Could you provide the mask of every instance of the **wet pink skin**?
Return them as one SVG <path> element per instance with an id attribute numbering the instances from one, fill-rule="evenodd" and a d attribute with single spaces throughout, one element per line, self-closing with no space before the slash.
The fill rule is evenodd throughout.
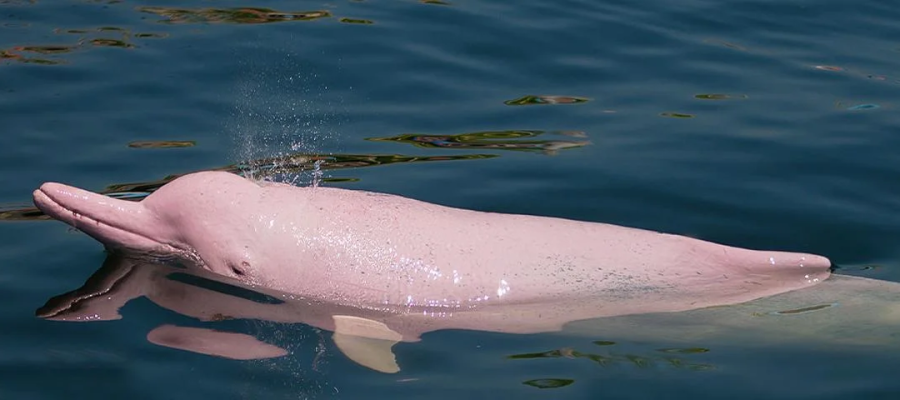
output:
<path id="1" fill-rule="evenodd" d="M 391 314 L 418 315 L 424 321 L 438 317 L 457 320 L 457 328 L 479 329 L 492 324 L 500 331 L 546 331 L 572 320 L 629 314 L 678 311 L 739 303 L 815 285 L 829 276 L 830 260 L 811 254 L 743 249 L 681 236 L 598 223 L 555 218 L 480 212 L 447 207 L 387 194 L 332 188 L 304 188 L 272 183 L 259 183 L 225 172 L 202 172 L 181 176 L 138 203 L 115 199 L 57 183 L 46 183 L 34 192 L 34 202 L 44 213 L 77 228 L 110 248 L 178 254 L 196 260 L 207 270 L 249 285 L 334 304 Z"/>

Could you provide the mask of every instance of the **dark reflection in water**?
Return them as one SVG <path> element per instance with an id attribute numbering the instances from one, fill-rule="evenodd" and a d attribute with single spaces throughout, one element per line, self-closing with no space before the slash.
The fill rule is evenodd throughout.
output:
<path id="1" fill-rule="evenodd" d="M 545 131 L 535 130 L 508 130 L 504 131 L 488 131 L 449 135 L 405 134 L 391 137 L 375 138 L 366 138 L 370 141 L 390 141 L 411 144 L 418 147 L 431 148 L 480 149 L 493 149 L 538 152 L 550 155 L 556 154 L 561 150 L 582 147 L 592 143 L 588 141 L 540 140 L 516 140 L 516 139 L 537 137 L 546 133 Z M 585 137 L 584 133 L 577 131 L 563 131 L 554 133 L 576 137 Z"/>
<path id="2" fill-rule="evenodd" d="M 523 360 L 532 359 L 586 359 L 604 367 L 627 364 L 642 368 L 657 366 L 665 366 L 682 369 L 701 371 L 714 369 L 714 365 L 703 363 L 698 363 L 670 355 L 679 354 L 686 355 L 707 353 L 710 349 L 702 348 L 671 348 L 654 350 L 668 355 L 666 356 L 643 355 L 629 354 L 614 354 L 613 349 L 614 342 L 599 341 L 593 343 L 603 346 L 607 350 L 605 354 L 600 354 L 592 352 L 583 352 L 569 348 L 564 348 L 542 352 L 511 355 L 506 358 Z"/>
<path id="3" fill-rule="evenodd" d="M 676 357 L 670 354 L 692 355 L 710 352 L 705 348 L 675 348 L 659 349 L 655 351 L 667 354 L 667 356 L 652 356 L 629 354 L 613 354 L 612 347 L 616 343 L 609 341 L 594 341 L 595 345 L 603 346 L 607 350 L 606 354 L 600 354 L 589 352 L 582 352 L 569 348 L 565 348 L 543 352 L 519 354 L 508 356 L 507 359 L 522 360 L 551 359 L 585 359 L 603 367 L 608 367 L 626 364 L 641 368 L 647 368 L 661 366 L 693 371 L 704 371 L 716 369 L 712 364 L 698 363 L 687 360 L 683 357 Z M 563 387 L 574 383 L 573 379 L 544 378 L 527 380 L 523 384 L 543 389 Z"/>
<path id="4" fill-rule="evenodd" d="M 537 388 L 542 389 L 547 389 L 558 388 L 570 385 L 575 381 L 571 379 L 545 378 L 543 379 L 536 379 L 524 381 L 523 384 Z"/>
<path id="5" fill-rule="evenodd" d="M 799 314 L 822 310 L 828 308 L 837 306 L 836 302 L 829 304 L 822 304 L 811 306 L 793 309 L 784 310 L 778 311 L 774 311 L 767 314 L 773 315 L 788 315 Z M 759 316 L 763 314 L 757 313 L 753 315 Z"/>
<path id="6" fill-rule="evenodd" d="M 46 55 L 55 54 L 68 53 L 74 49 L 74 46 L 20 46 L 12 49 L 12 50 L 22 52 L 29 52 L 41 54 L 48 54 Z"/>
<path id="7" fill-rule="evenodd" d="M 696 99 L 707 100 L 719 100 L 740 99 L 746 99 L 749 97 L 745 94 L 737 95 L 733 95 L 718 93 L 711 93 L 709 94 L 697 94 L 694 96 Z"/>
<path id="8" fill-rule="evenodd" d="M 694 354 L 705 353 L 709 352 L 711 350 L 704 348 L 666 348 L 664 349 L 659 349 L 658 352 L 669 353 Z"/>
<path id="9" fill-rule="evenodd" d="M 370 20 L 365 19 L 343 18 L 342 18 L 338 21 L 342 23 L 355 24 L 362 24 L 366 25 L 369 24 L 373 24 L 374 22 Z"/>
<path id="10" fill-rule="evenodd" d="M 229 172 L 245 176 L 251 176 L 257 179 L 268 179 L 289 176 L 295 177 L 304 171 L 317 170 L 321 171 L 378 166 L 382 165 L 461 160 L 471 160 L 492 158 L 498 156 L 489 154 L 472 154 L 441 156 L 370 155 L 346 154 L 329 155 L 325 154 L 293 154 L 284 156 L 261 159 L 209 169 L 212 170 Z M 169 182 L 185 174 L 174 174 L 159 180 L 143 182 L 114 184 L 97 193 L 124 200 L 139 201 Z M 42 220 L 47 219 L 37 208 L 30 206 L 14 205 L 10 206 L 0 206 L 0 221 L 33 220 Z M 322 182 L 353 182 L 356 178 L 322 178 Z"/>
<path id="11" fill-rule="evenodd" d="M 529 95 L 517 99 L 505 101 L 504 104 L 517 106 L 522 105 L 536 105 L 559 104 L 571 104 L 584 103 L 591 100 L 585 97 L 565 96 L 535 95 Z"/>
<path id="12" fill-rule="evenodd" d="M 196 145 L 196 141 L 135 141 L 129 143 L 127 147 L 136 148 L 175 148 L 192 147 Z"/>
<path id="13" fill-rule="evenodd" d="M 138 11 L 155 14 L 166 18 L 159 22 L 176 24 L 195 23 L 222 23 L 245 24 L 258 24 L 291 21 L 306 21 L 329 17 L 332 15 L 327 11 L 283 12 L 265 8 L 244 7 L 240 8 L 213 8 L 191 9 L 160 7 L 139 7 Z"/>
<path id="14" fill-rule="evenodd" d="M 130 48 L 134 48 L 134 45 L 123 40 L 111 39 L 93 39 L 88 42 L 94 46 L 111 47 Z"/>
<path id="15" fill-rule="evenodd" d="M 690 114 L 673 112 L 664 112 L 660 114 L 660 116 L 672 118 L 676 118 L 685 119 L 694 118 L 694 115 Z"/>
<path id="16" fill-rule="evenodd" d="M 37 317 L 51 320 L 77 322 L 108 321 L 123 318 L 118 311 L 130 301 L 144 296 L 160 306 L 201 321 L 213 323 L 256 316 L 255 311 L 262 317 L 269 315 L 277 318 L 283 315 L 279 310 L 284 302 L 271 296 L 221 281 L 198 269 L 170 260 L 127 256 L 121 253 L 111 253 L 100 268 L 79 288 L 51 298 L 34 312 Z M 284 356 L 288 353 L 285 349 L 262 341 L 251 335 L 199 327 L 179 326 L 164 324 L 147 333 L 147 340 L 158 345 L 204 354 L 234 359 L 260 359 Z"/>

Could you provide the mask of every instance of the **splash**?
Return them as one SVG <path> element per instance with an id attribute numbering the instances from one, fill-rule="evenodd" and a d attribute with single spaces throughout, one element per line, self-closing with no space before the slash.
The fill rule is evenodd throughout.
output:
<path id="1" fill-rule="evenodd" d="M 310 163 L 300 163 L 301 168 L 282 168 L 282 163 L 296 163 L 296 158 L 291 156 L 298 153 L 311 154 L 320 153 L 325 144 L 335 136 L 335 129 L 339 124 L 334 112 L 335 106 L 328 98 L 328 86 L 321 83 L 318 75 L 303 71 L 289 55 L 281 65 L 269 63 L 256 65 L 252 58 L 245 62 L 244 78 L 238 84 L 236 105 L 226 128 L 230 132 L 234 142 L 234 158 L 240 167 L 238 173 L 251 179 L 277 181 L 296 185 L 309 184 L 317 186 L 325 177 L 321 168 L 317 168 L 314 160 Z M 265 173 L 262 168 L 271 171 L 281 170 L 288 173 L 275 174 Z M 266 160 L 265 165 L 251 160 Z M 307 171 L 307 167 L 312 167 L 313 171 Z"/>
<path id="2" fill-rule="evenodd" d="M 398 164 L 490 159 L 498 156 L 491 154 L 468 154 L 429 156 L 413 156 L 394 154 L 383 155 L 373 154 L 319 154 L 297 153 L 271 158 L 258 159 L 214 168 L 208 170 L 228 172 L 244 176 L 249 172 L 253 172 L 258 180 L 274 180 L 273 177 L 286 176 L 298 176 L 309 169 L 313 170 L 313 181 L 315 185 L 325 182 L 356 182 L 358 178 L 346 177 L 324 177 L 324 171 L 351 169 Z M 166 176 L 159 180 L 128 183 L 120 183 L 110 185 L 98 193 L 114 198 L 131 201 L 141 201 L 159 188 L 179 177 L 194 171 Z M 20 204 L 0 204 L 0 221 L 49 220 L 41 211 L 32 205 Z"/>

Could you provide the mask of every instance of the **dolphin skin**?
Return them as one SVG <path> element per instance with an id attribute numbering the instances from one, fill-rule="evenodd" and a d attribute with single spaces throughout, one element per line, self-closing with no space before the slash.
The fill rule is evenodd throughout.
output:
<path id="1" fill-rule="evenodd" d="M 179 177 L 138 203 L 120 200 L 57 183 L 46 183 L 34 192 L 34 204 L 45 213 L 101 241 L 108 249 L 180 256 L 209 271 L 252 287 L 272 290 L 320 302 L 372 311 L 364 318 L 386 324 L 390 315 L 417 319 L 418 329 L 403 333 L 398 340 L 414 341 L 431 327 L 443 327 L 452 319 L 456 328 L 520 333 L 554 331 L 571 320 L 659 312 L 672 312 L 739 303 L 813 286 L 829 277 L 831 264 L 827 258 L 810 254 L 742 249 L 681 236 L 599 223 L 556 218 L 471 211 L 438 205 L 387 194 L 324 187 L 304 188 L 269 182 L 257 182 L 225 172 L 200 172 Z M 357 326 L 353 319 L 336 322 L 338 326 Z"/>

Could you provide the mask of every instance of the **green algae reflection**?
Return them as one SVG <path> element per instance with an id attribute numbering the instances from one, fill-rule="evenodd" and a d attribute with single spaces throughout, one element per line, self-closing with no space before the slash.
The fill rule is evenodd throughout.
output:
<path id="1" fill-rule="evenodd" d="M 97 39 L 93 39 L 89 42 L 94 46 L 105 47 L 134 48 L 135 46 L 132 44 L 122 40 L 110 39 L 105 39 L 99 38 Z"/>
<path id="2" fill-rule="evenodd" d="M 0 60 L 4 61 L 46 65 L 56 65 L 65 63 L 65 61 L 51 57 L 63 54 L 69 53 L 75 50 L 79 46 L 51 45 L 43 46 L 18 46 L 8 49 L 0 49 Z M 32 56 L 33 53 L 38 56 Z"/>
<path id="3" fill-rule="evenodd" d="M 487 149 L 536 152 L 547 154 L 555 154 L 561 150 L 582 147 L 591 143 L 590 141 L 550 140 L 520 140 L 539 136 L 548 132 L 537 130 L 507 130 L 505 131 L 487 131 L 450 135 L 407 134 L 389 137 L 375 138 L 367 138 L 366 140 L 372 141 L 405 143 L 424 148 L 467 149 Z M 582 132 L 555 132 L 569 136 L 584 136 Z"/>
<path id="4" fill-rule="evenodd" d="M 663 117 L 674 118 L 685 119 L 694 118 L 694 115 L 690 114 L 683 113 L 669 112 L 664 112 L 659 115 Z"/>
<path id="5" fill-rule="evenodd" d="M 259 24 L 292 21 L 306 21 L 329 17 L 331 16 L 330 12 L 322 10 L 299 12 L 282 12 L 265 8 L 244 7 L 240 8 L 214 8 L 188 9 L 161 7 L 138 7 L 139 11 L 158 15 L 165 18 L 159 22 L 175 24 L 200 23 Z"/>
<path id="6" fill-rule="evenodd" d="M 342 23 L 353 24 L 359 24 L 366 25 L 373 24 L 374 22 L 370 20 L 364 19 L 344 18 L 342 18 L 338 21 Z"/>
<path id="7" fill-rule="evenodd" d="M 177 148 L 192 147 L 196 145 L 196 141 L 135 141 L 128 144 L 128 147 L 135 148 Z"/>
<path id="8" fill-rule="evenodd" d="M 104 47 L 109 48 L 132 49 L 138 46 L 131 41 L 131 38 L 144 39 L 164 38 L 169 35 L 162 33 L 132 33 L 127 29 L 111 26 L 83 29 L 56 29 L 52 32 L 58 35 L 65 34 L 79 36 L 76 44 L 68 45 L 38 45 L 18 46 L 7 49 L 0 49 L 0 61 L 47 65 L 56 65 L 65 64 L 66 60 L 60 59 L 59 56 L 90 48 Z"/>

